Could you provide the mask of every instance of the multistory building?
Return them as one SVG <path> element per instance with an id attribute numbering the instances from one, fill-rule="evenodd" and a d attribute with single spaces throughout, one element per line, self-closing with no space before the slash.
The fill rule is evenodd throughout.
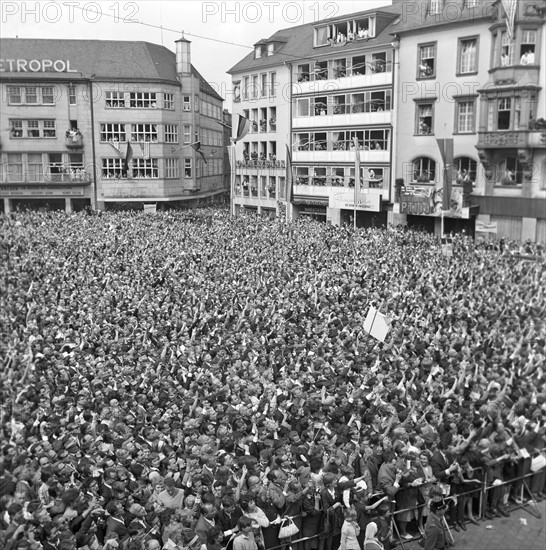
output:
<path id="1" fill-rule="evenodd" d="M 1 114 L 0 133 L 2 162 L 0 195 L 4 200 L 4 212 L 20 207 L 43 207 L 64 208 L 68 211 L 88 206 L 101 209 L 142 206 L 148 204 L 161 208 L 168 205 L 187 206 L 210 200 L 227 192 L 224 177 L 224 157 L 223 100 L 191 64 L 190 42 L 182 37 L 176 44 L 176 54 L 164 47 L 145 42 L 82 40 L 3 39 L 0 79 L 4 104 Z"/>

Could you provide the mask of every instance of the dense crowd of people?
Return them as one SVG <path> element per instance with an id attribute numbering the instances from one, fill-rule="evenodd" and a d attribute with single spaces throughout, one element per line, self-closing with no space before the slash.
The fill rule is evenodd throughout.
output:
<path id="1" fill-rule="evenodd" d="M 224 211 L 201 210 L 185 212 L 76 214 L 18 213 L 2 217 L 2 327 L 0 495 L 0 546 L 6 550 L 143 549 L 236 550 L 359 550 L 382 549 L 427 529 L 425 548 L 437 548 L 444 529 L 440 513 L 445 509 L 452 529 L 465 529 L 466 521 L 509 514 L 509 500 L 545 496 L 545 469 L 541 464 L 546 432 L 545 319 L 546 266 L 541 245 L 485 246 L 463 236 L 454 237 L 454 257 L 446 257 L 436 236 L 400 228 L 346 229 L 304 220 L 289 223 L 253 217 L 232 218 Z M 371 305 L 393 320 L 384 344 L 367 334 L 362 325 Z M 478 493 L 486 483 L 485 510 L 478 510 Z"/>

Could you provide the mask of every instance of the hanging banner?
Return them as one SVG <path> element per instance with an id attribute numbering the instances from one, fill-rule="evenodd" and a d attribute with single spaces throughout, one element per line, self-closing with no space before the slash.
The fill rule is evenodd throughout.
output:
<path id="1" fill-rule="evenodd" d="M 395 213 L 411 215 L 418 215 L 439 217 L 442 211 L 443 195 L 443 189 L 438 187 L 426 188 L 417 188 L 407 191 L 401 193 L 400 198 L 399 211 Z M 444 211 L 444 216 L 447 217 L 469 219 L 470 215 L 469 208 L 463 208 L 463 196 L 462 189 L 452 187 L 449 204 L 449 209 Z"/>

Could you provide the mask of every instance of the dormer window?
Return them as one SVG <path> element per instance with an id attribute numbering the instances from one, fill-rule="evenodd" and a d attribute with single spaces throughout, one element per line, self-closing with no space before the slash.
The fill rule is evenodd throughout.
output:
<path id="1" fill-rule="evenodd" d="M 256 46 L 255 47 L 255 58 L 257 59 L 262 57 L 262 46 L 260 45 Z"/>
<path id="2" fill-rule="evenodd" d="M 267 44 L 267 56 L 270 56 L 274 54 L 275 50 L 275 45 L 274 43 L 271 43 Z"/>
<path id="3" fill-rule="evenodd" d="M 375 37 L 375 16 L 367 16 L 334 23 L 315 28 L 315 47 L 320 46 L 342 44 L 353 41 L 364 40 Z"/>

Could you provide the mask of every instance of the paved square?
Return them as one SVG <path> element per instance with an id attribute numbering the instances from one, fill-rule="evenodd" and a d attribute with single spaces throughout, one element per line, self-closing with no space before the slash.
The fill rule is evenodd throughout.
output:
<path id="1" fill-rule="evenodd" d="M 496 518 L 492 520 L 481 520 L 479 526 L 467 523 L 467 532 L 453 533 L 455 540 L 455 550 L 546 550 L 546 501 L 538 502 L 538 510 L 543 516 L 538 519 L 523 509 L 513 510 L 509 518 Z M 422 550 L 416 541 L 403 544 L 404 550 Z M 527 526 L 522 523 L 522 519 L 526 520 Z M 395 548 L 402 549 L 401 545 Z M 486 528 L 491 525 L 491 529 Z"/>

